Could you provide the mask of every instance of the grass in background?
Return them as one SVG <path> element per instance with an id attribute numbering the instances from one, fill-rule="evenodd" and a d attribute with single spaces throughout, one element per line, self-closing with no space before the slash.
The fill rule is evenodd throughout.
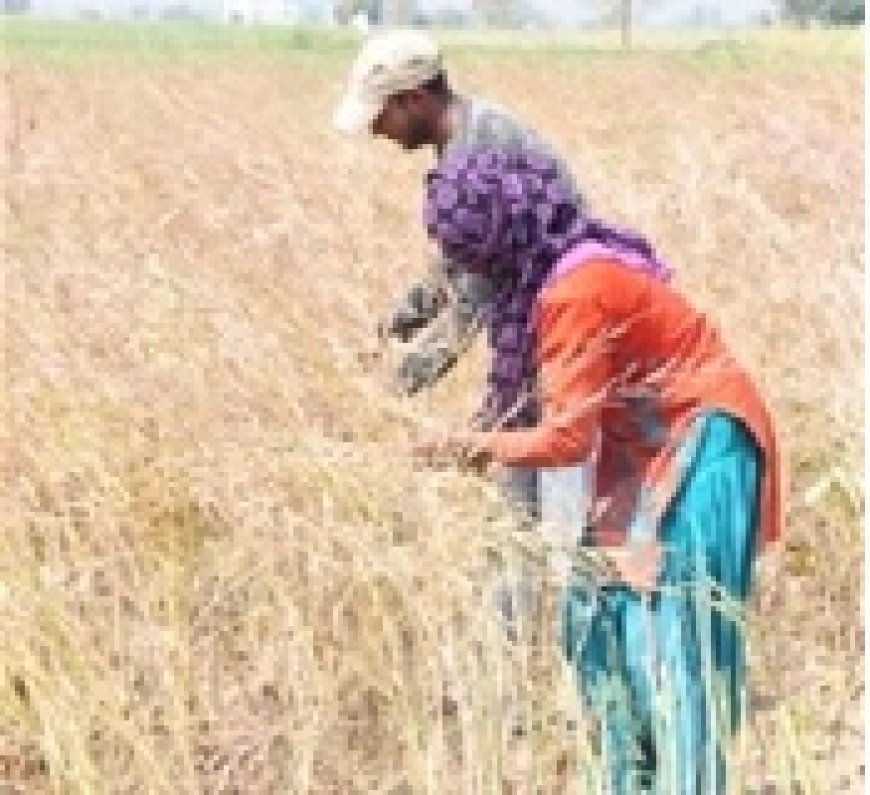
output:
<path id="1" fill-rule="evenodd" d="M 269 25 L 232 25 L 197 22 L 54 21 L 6 16 L 0 20 L 5 55 L 17 58 L 58 59 L 117 57 L 194 59 L 218 55 L 296 57 L 305 52 L 349 59 L 361 40 L 361 34 L 347 27 L 321 28 Z M 810 32 L 785 28 L 765 30 L 743 29 L 687 33 L 667 30 L 637 30 L 630 50 L 622 49 L 617 32 L 599 32 L 442 30 L 434 32 L 450 54 L 478 59 L 486 54 L 524 59 L 635 58 L 639 55 L 666 54 L 671 60 L 680 53 L 705 65 L 742 65 L 788 63 L 791 59 L 819 61 L 828 65 L 844 61 L 851 64 L 864 61 L 861 31 L 849 28 Z"/>
<path id="2" fill-rule="evenodd" d="M 420 425 L 463 420 L 477 400 L 484 352 L 480 346 L 432 395 L 401 402 L 365 363 L 375 321 L 430 254 L 416 216 L 425 155 L 398 158 L 389 145 L 341 140 L 327 125 L 353 49 L 346 34 L 206 27 L 39 24 L 4 21 L 4 365 L 7 376 L 0 441 L 0 627 L 0 784 L 26 792 L 491 792 L 512 780 L 518 792 L 553 791 L 582 779 L 581 793 L 602 788 L 593 731 L 581 715 L 553 633 L 558 589 L 551 589 L 540 646 L 508 645 L 490 602 L 497 579 L 546 554 L 536 540 L 510 530 L 488 483 L 414 468 L 407 450 Z M 863 248 L 860 48 L 853 33 L 815 33 L 615 52 L 567 40 L 563 47 L 516 52 L 451 33 L 457 84 L 515 107 L 567 154 L 594 210 L 647 230 L 678 271 L 678 285 L 713 315 L 771 398 L 792 473 L 787 540 L 761 564 L 752 635 L 751 720 L 735 755 L 735 781 L 751 791 L 798 782 L 805 792 L 862 792 L 863 684 L 853 673 L 862 660 L 863 449 L 861 387 L 854 374 L 861 351 Z M 529 732 L 513 738 L 510 721 L 520 707 Z"/>

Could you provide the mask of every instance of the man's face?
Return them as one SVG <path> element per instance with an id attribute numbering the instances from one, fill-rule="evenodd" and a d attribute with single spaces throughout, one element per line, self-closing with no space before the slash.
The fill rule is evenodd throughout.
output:
<path id="1" fill-rule="evenodd" d="M 390 97 L 381 112 L 372 123 L 371 130 L 375 136 L 383 136 L 403 147 L 407 151 L 415 150 L 423 146 L 434 142 L 434 123 L 429 105 L 426 101 L 425 92 L 419 91 L 410 91 Z"/>

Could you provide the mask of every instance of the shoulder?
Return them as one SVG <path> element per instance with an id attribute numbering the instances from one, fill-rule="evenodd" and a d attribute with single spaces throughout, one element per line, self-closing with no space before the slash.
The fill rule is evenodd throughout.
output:
<path id="1" fill-rule="evenodd" d="M 576 312 L 601 316 L 620 315 L 636 311 L 649 297 L 649 277 L 614 260 L 599 259 L 568 269 L 563 273 L 556 275 L 543 289 L 540 296 L 540 304 L 543 311 L 563 313 L 569 308 Z"/>
<path id="2" fill-rule="evenodd" d="M 574 266 L 568 261 L 562 273 L 556 273 L 546 287 L 546 292 L 554 299 L 565 299 L 577 294 L 588 295 L 596 295 L 605 294 L 616 289 L 630 288 L 632 284 L 638 282 L 640 274 L 614 260 L 599 258 Z"/>
<path id="3" fill-rule="evenodd" d="M 471 98 L 469 102 L 470 106 L 470 116 L 471 136 L 476 144 L 521 144 L 534 136 L 533 132 L 520 120 L 504 108 L 494 103 L 477 98 Z"/>
<path id="4" fill-rule="evenodd" d="M 538 152 L 554 159 L 563 177 L 573 185 L 574 181 L 571 170 L 564 158 L 542 134 L 523 120 L 499 105 L 479 98 L 469 98 L 469 142 L 474 145 L 487 146 L 505 146 L 530 151 Z M 578 200 L 582 203 L 583 199 L 578 191 Z"/>

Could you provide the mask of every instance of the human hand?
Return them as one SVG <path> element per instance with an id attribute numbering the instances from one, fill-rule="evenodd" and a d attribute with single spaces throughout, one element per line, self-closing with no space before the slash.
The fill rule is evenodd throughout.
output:
<path id="1" fill-rule="evenodd" d="M 415 457 L 427 465 L 439 468 L 451 465 L 475 471 L 483 471 L 492 458 L 482 444 L 482 434 L 468 431 L 449 431 L 433 432 L 429 431 L 422 434 L 420 439 L 414 444 L 413 452 Z"/>

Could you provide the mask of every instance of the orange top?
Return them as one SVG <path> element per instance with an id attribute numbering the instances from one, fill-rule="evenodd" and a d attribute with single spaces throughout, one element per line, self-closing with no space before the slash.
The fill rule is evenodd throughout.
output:
<path id="1" fill-rule="evenodd" d="M 494 460 L 505 465 L 544 468 L 576 464 L 590 457 L 601 434 L 596 470 L 596 502 L 608 502 L 605 518 L 596 521 L 597 542 L 611 545 L 623 541 L 631 513 L 636 510 L 639 489 L 646 488 L 653 497 L 655 516 L 660 517 L 674 496 L 681 474 L 679 452 L 694 419 L 706 411 L 721 410 L 741 420 L 757 442 L 764 464 L 760 511 L 760 539 L 771 542 L 781 535 L 780 464 L 771 417 L 750 378 L 731 356 L 715 327 L 671 287 L 639 271 L 602 259 L 571 269 L 544 286 L 539 297 L 536 316 L 542 419 L 538 427 L 486 432 L 483 444 Z"/>

